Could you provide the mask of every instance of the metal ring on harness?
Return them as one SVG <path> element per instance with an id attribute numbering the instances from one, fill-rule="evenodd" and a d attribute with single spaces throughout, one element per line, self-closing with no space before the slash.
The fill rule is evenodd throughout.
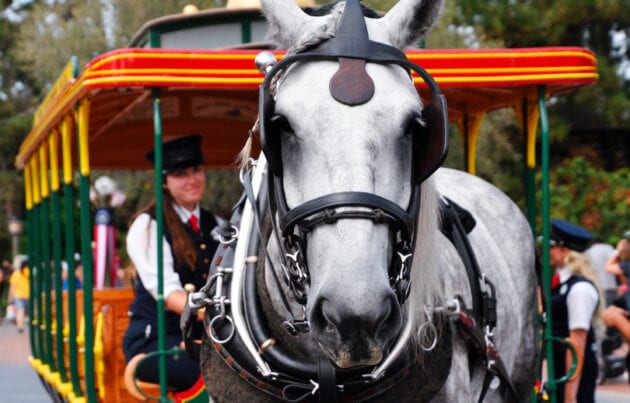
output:
<path id="1" fill-rule="evenodd" d="M 227 315 L 218 315 L 211 319 L 207 327 L 207 332 L 212 341 L 218 344 L 224 344 L 230 340 L 231 340 L 234 335 L 235 331 L 235 327 L 233 321 L 231 317 Z M 218 319 L 221 319 L 228 323 L 230 327 L 230 331 L 226 338 L 221 339 L 217 336 L 214 331 L 214 325 Z"/>
<path id="2" fill-rule="evenodd" d="M 239 230 L 237 226 L 231 224 L 230 228 L 232 229 L 232 233 L 229 238 L 225 238 L 223 234 L 219 234 L 219 242 L 224 245 L 229 245 L 235 242 L 236 238 L 237 240 L 239 235 Z"/>
<path id="3" fill-rule="evenodd" d="M 419 337 L 419 345 L 422 350 L 426 352 L 432 351 L 436 347 L 438 338 L 437 330 L 434 324 L 430 321 L 422 324 L 418 330 L 417 333 Z M 426 345 L 426 341 L 431 340 L 432 337 L 432 340 L 428 347 Z"/>

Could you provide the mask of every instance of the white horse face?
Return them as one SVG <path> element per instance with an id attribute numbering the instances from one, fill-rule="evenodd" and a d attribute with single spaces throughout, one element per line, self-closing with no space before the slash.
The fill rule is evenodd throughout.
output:
<path id="1" fill-rule="evenodd" d="M 368 63 L 365 69 L 374 83 L 374 94 L 368 101 L 354 106 L 344 105 L 333 98 L 329 88 L 332 77 L 340 66 L 337 62 L 317 61 L 296 64 L 289 68 L 278 84 L 274 114 L 286 118 L 288 128 L 281 133 L 283 189 L 290 209 L 321 196 L 343 192 L 363 192 L 378 195 L 407 210 L 412 192 L 412 141 L 409 125 L 420 116 L 421 104 L 408 73 L 399 66 Z M 315 226 L 307 235 L 305 252 L 310 278 L 307 305 L 307 313 L 312 335 L 324 352 L 341 368 L 378 364 L 402 326 L 401 308 L 391 285 L 389 272 L 394 248 L 394 231 L 389 225 L 366 218 L 342 219 L 332 223 Z M 441 1 L 402 0 L 384 19 L 369 21 L 368 28 L 372 38 L 402 46 L 401 37 L 414 37 L 414 33 L 401 33 L 400 26 L 426 32 L 441 6 Z M 266 14 L 281 39 L 297 42 L 309 32 L 322 31 L 330 21 L 324 17 L 316 18 L 306 16 L 290 1 L 263 1 Z M 418 28 L 418 20 L 426 22 Z"/>
<path id="2" fill-rule="evenodd" d="M 319 62 L 302 65 L 291 70 L 279 86 L 275 113 L 284 116 L 291 127 L 282 136 L 282 151 L 284 186 L 288 207 L 293 208 L 319 196 L 346 191 L 357 191 L 375 194 L 394 202 L 404 209 L 408 207 L 411 191 L 411 137 L 408 131 L 409 124 L 420 112 L 420 102 L 407 73 L 397 66 L 369 65 L 367 69 L 375 84 L 375 94 L 367 104 L 351 107 L 340 104 L 331 97 L 328 88 L 330 78 L 338 68 L 337 63 Z M 340 367 L 377 364 L 381 359 L 384 350 L 401 326 L 401 311 L 389 281 L 388 270 L 392 260 L 392 233 L 388 225 L 375 223 L 368 219 L 342 219 L 334 224 L 317 226 L 308 237 L 306 254 L 311 280 L 307 309 L 312 333 L 321 346 Z"/>

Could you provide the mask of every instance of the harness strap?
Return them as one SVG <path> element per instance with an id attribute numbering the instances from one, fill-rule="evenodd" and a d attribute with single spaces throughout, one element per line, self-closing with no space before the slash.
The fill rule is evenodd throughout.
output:
<path id="1" fill-rule="evenodd" d="M 475 227 L 475 222 L 470 213 L 446 197 L 440 199 L 442 226 L 441 231 L 451 242 L 455 247 L 463 261 L 466 271 L 471 289 L 472 303 L 472 309 L 475 318 L 479 319 L 483 317 L 483 305 L 482 294 L 479 282 L 481 277 L 480 270 L 471 246 L 466 235 Z"/>
<path id="2" fill-rule="evenodd" d="M 455 321 L 458 331 L 475 356 L 482 359 L 486 364 L 486 372 L 482 389 L 479 398 L 479 402 L 483 401 L 493 380 L 498 377 L 507 388 L 514 399 L 518 401 L 518 396 L 502 360 L 492 341 L 491 332 L 497 322 L 497 303 L 493 283 L 482 275 L 473 250 L 468 240 L 467 234 L 475 227 L 475 220 L 470 213 L 446 197 L 440 200 L 442 217 L 442 232 L 454 245 L 464 264 L 471 289 L 473 307 L 472 312 L 462 308 Z M 490 293 L 481 290 L 482 284 L 490 288 Z M 472 373 L 473 364 L 471 359 L 470 368 Z M 460 300 L 461 307 L 465 304 Z M 484 332 L 484 327 L 488 333 Z"/>
<path id="3" fill-rule="evenodd" d="M 335 403 L 337 400 L 337 390 L 335 369 L 328 358 L 320 356 L 318 360 L 319 402 L 328 402 Z"/>
<path id="4" fill-rule="evenodd" d="M 516 401 L 520 400 L 502 360 L 498 352 L 492 343 L 487 343 L 483 331 L 465 308 L 461 308 L 461 310 L 455 321 L 455 323 L 459 333 L 465 341 L 474 351 L 478 356 L 482 357 L 487 365 L 487 369 L 481 393 L 478 401 L 482 402 L 486 395 L 491 383 L 495 376 L 498 376 L 501 381 L 507 388 L 511 395 Z"/>

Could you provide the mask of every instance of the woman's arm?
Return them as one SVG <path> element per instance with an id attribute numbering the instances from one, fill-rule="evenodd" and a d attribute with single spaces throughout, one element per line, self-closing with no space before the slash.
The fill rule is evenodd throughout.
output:
<path id="1" fill-rule="evenodd" d="M 583 329 L 577 329 L 569 331 L 569 340 L 572 342 L 576 349 L 579 363 L 583 362 L 583 359 L 586 346 L 588 332 Z M 578 369 L 572 378 L 565 383 L 564 400 L 565 403 L 570 403 L 577 402 L 577 394 L 581 377 L 581 365 L 578 365 Z M 570 349 L 567 349 L 565 368 L 569 369 L 573 362 L 573 358 Z"/>
<path id="2" fill-rule="evenodd" d="M 135 219 L 129 229 L 126 241 L 127 251 L 136 269 L 138 275 L 145 289 L 157 300 L 157 226 L 155 221 L 147 214 L 142 214 Z M 163 258 L 164 297 L 166 301 L 172 292 L 179 291 L 184 291 L 179 279 L 179 275 L 174 271 L 174 263 L 170 246 L 166 240 L 162 238 Z"/>
<path id="3" fill-rule="evenodd" d="M 619 257 L 619 256 L 617 252 L 610 257 L 606 263 L 605 268 L 606 271 L 613 274 L 617 276 L 620 276 L 624 274 L 623 270 L 621 269 Z"/>

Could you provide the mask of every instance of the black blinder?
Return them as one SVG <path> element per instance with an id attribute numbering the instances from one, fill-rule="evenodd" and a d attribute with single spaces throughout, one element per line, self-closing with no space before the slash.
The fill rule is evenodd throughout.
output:
<path id="1" fill-rule="evenodd" d="M 270 169 L 275 176 L 281 176 L 282 172 L 281 143 L 281 138 L 280 131 L 284 122 L 280 122 L 283 118 L 274 114 L 275 102 L 268 86 L 263 85 L 260 87 L 259 100 L 259 107 L 262 113 L 259 114 L 260 122 L 260 139 L 261 147 L 268 161 Z"/>
<path id="2" fill-rule="evenodd" d="M 413 158 L 412 162 L 413 166 L 413 181 L 417 184 L 421 183 L 440 167 L 444 161 L 448 151 L 448 116 L 446 110 L 446 101 L 444 95 L 440 93 L 433 93 L 431 102 L 424 107 L 422 111 L 422 122 L 418 119 L 413 123 L 414 127 L 412 128 Z"/>

